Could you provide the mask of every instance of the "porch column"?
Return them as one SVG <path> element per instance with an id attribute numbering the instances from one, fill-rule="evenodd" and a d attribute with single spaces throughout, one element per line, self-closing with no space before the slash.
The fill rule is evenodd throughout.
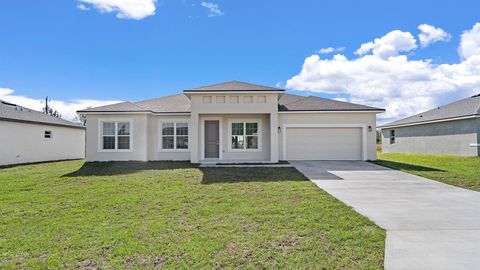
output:
<path id="1" fill-rule="evenodd" d="M 199 161 L 199 131 L 199 117 L 198 113 L 191 112 L 191 117 L 190 127 L 189 146 L 191 155 L 190 160 L 191 158 L 191 163 L 198 163 Z"/>
<path id="2" fill-rule="evenodd" d="M 278 153 L 278 149 L 279 147 L 278 140 L 279 135 L 278 132 L 278 114 L 279 113 L 275 112 L 270 114 L 270 161 L 274 163 L 279 161 Z"/>

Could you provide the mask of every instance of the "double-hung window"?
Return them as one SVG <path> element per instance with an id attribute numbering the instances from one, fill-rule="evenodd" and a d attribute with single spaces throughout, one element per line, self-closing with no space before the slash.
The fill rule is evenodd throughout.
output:
<path id="1" fill-rule="evenodd" d="M 259 149 L 259 140 L 260 142 L 259 133 L 259 122 L 249 121 L 244 122 L 236 121 L 231 123 L 231 150 L 255 150 Z"/>
<path id="2" fill-rule="evenodd" d="M 131 142 L 131 130 L 130 122 L 116 121 L 104 121 L 101 126 L 102 130 L 102 150 L 131 150 L 130 140 Z"/>
<path id="3" fill-rule="evenodd" d="M 188 149 L 188 123 L 176 122 L 170 122 L 166 123 L 161 123 L 161 148 L 164 150 L 184 150 Z"/>

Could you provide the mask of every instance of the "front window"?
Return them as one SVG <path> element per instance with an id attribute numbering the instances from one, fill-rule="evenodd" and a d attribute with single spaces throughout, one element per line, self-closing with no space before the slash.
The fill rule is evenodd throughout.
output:
<path id="1" fill-rule="evenodd" d="M 162 149 L 188 149 L 188 123 L 162 123 L 162 128 L 161 132 L 162 140 Z"/>
<path id="2" fill-rule="evenodd" d="M 232 135 L 231 140 L 231 149 L 258 149 L 259 135 L 259 124 L 256 122 L 235 122 L 231 124 Z"/>
<path id="3" fill-rule="evenodd" d="M 130 122 L 118 122 L 102 122 L 102 150 L 130 150 Z"/>

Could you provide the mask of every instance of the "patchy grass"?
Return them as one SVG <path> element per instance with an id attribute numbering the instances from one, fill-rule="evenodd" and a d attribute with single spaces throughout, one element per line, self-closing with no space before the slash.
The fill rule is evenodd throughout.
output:
<path id="1" fill-rule="evenodd" d="M 373 162 L 377 164 L 406 172 L 442 182 L 453 185 L 477 191 L 480 191 L 480 157 L 474 157 L 440 156 L 412 154 L 384 154 L 378 153 L 378 160 Z"/>
<path id="2" fill-rule="evenodd" d="M 308 181 L 295 168 L 197 168 L 187 163 L 175 162 L 150 162 L 84 163 L 80 161 L 60 162 L 19 166 L 0 169 L 0 269 L 76 268 L 83 269 L 145 269 L 221 269 L 236 268 L 259 269 L 377 269 L 383 267 L 384 231 Z"/>

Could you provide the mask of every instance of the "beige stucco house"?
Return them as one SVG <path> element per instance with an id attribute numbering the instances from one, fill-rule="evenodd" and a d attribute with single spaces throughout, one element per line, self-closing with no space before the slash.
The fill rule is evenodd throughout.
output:
<path id="1" fill-rule="evenodd" d="M 288 95 L 283 89 L 233 81 L 185 90 L 180 94 L 137 102 L 126 102 L 78 111 L 86 117 L 86 161 L 137 160 L 143 161 L 156 160 L 188 160 L 194 163 L 220 162 L 224 163 L 245 162 L 276 162 L 283 160 L 376 160 L 375 134 L 376 122 L 376 114 L 384 111 L 383 109 L 311 96 Z"/>

